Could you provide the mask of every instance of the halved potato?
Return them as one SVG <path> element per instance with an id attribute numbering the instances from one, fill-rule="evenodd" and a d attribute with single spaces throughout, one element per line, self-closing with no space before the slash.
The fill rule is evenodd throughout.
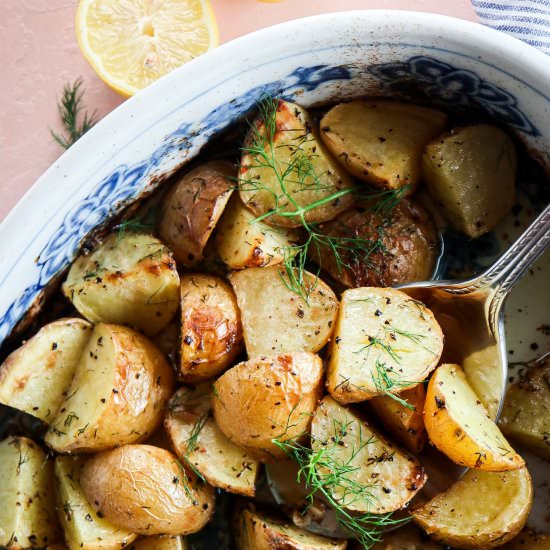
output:
<path id="1" fill-rule="evenodd" d="M 434 445 L 454 462 L 467 467 L 490 471 L 504 471 L 520 468 L 524 465 L 524 461 L 509 444 L 496 425 L 490 418 L 487 412 L 474 392 L 468 384 L 463 371 L 458 365 L 443 364 L 435 372 L 429 381 L 424 410 L 424 421 L 429 438 Z"/>
<path id="2" fill-rule="evenodd" d="M 55 512 L 55 500 L 53 484 L 53 465 L 44 452 L 35 442 L 25 437 L 11 436 L 0 442 L 0 546 L 10 550 L 43 547 L 56 540 L 59 535 L 59 527 Z"/>
<path id="3" fill-rule="evenodd" d="M 367 203 L 363 202 L 344 212 L 334 219 L 320 225 L 319 230 L 324 234 L 344 239 L 338 262 L 333 251 L 327 246 L 312 247 L 311 256 L 327 273 L 347 287 L 377 286 L 388 287 L 409 282 L 429 280 L 432 276 L 439 248 L 437 233 L 433 222 L 426 210 L 418 203 L 403 198 L 394 209 L 378 211 L 376 202 Z M 346 243 L 345 239 L 362 239 L 359 244 Z"/>
<path id="4" fill-rule="evenodd" d="M 179 389 L 170 400 L 164 424 L 177 456 L 191 464 L 206 480 L 210 484 L 228 491 L 246 496 L 254 496 L 256 478 L 259 466 L 258 462 L 249 456 L 246 451 L 228 440 L 218 427 L 211 415 L 211 399 L 213 389 L 211 383 L 204 383 L 197 386 L 185 386 Z"/>
<path id="5" fill-rule="evenodd" d="M 464 549 L 493 548 L 502 545 L 518 534 L 524 526 L 531 508 L 533 493 L 531 479 L 528 470 L 524 467 L 513 471 L 501 472 L 490 472 L 470 470 L 447 490 L 413 511 L 413 520 L 432 537 L 442 543 Z"/>
<path id="6" fill-rule="evenodd" d="M 187 267 L 193 267 L 202 260 L 204 248 L 222 213 L 236 185 L 235 181 L 236 171 L 231 163 L 224 161 L 211 161 L 195 168 L 182 176 L 164 198 L 162 209 L 157 227 L 160 238 L 172 251 L 177 262 Z"/>
<path id="7" fill-rule="evenodd" d="M 544 364 L 530 367 L 522 377 L 508 388 L 505 399 L 502 413 L 499 424 L 504 434 L 527 447 L 535 453 L 546 459 L 550 459 L 550 358 Z"/>
<path id="8" fill-rule="evenodd" d="M 125 324 L 139 328 L 149 335 L 157 333 L 167 325 L 178 309 L 179 278 L 175 262 L 168 248 L 152 235 L 129 232 L 111 233 L 91 254 L 79 256 L 72 265 L 62 288 L 64 293 L 83 316 L 92 322 L 104 322 Z"/>
<path id="9" fill-rule="evenodd" d="M 325 537 L 303 530 L 290 523 L 279 520 L 258 512 L 249 507 L 236 514 L 234 521 L 233 528 L 237 550 L 276 550 L 280 549 L 297 550 L 345 550 L 348 544 L 346 540 L 338 540 Z"/>
<path id="10" fill-rule="evenodd" d="M 330 156 L 320 140 L 307 112 L 298 105 L 280 100 L 268 100 L 257 118 L 253 123 L 245 139 L 239 173 L 239 193 L 244 204 L 257 216 L 268 215 L 263 219 L 266 223 L 286 227 L 300 227 L 302 223 L 300 215 L 288 215 L 316 202 L 334 198 L 302 213 L 308 223 L 328 220 L 351 205 L 353 200 L 350 190 L 354 187 L 351 178 Z"/>
<path id="11" fill-rule="evenodd" d="M 333 330 L 338 310 L 338 300 L 330 287 L 311 273 L 305 272 L 304 277 L 305 292 L 309 295 L 307 301 L 302 297 L 288 288 L 288 277 L 283 269 L 277 266 L 262 268 L 252 268 L 231 273 L 229 279 L 234 289 L 241 314 L 245 344 L 249 358 L 301 350 L 315 353 L 327 343 Z"/>
<path id="12" fill-rule="evenodd" d="M 428 142 L 444 130 L 448 118 L 443 112 L 428 108 L 389 100 L 358 100 L 337 105 L 329 110 L 320 123 L 322 139 L 326 146 L 348 171 L 358 178 L 378 187 L 389 189 L 396 189 L 408 185 L 414 189 L 421 177 L 421 160 L 424 149 Z"/>
<path id="13" fill-rule="evenodd" d="M 333 498 L 349 510 L 378 514 L 382 514 L 398 510 L 404 507 L 425 484 L 426 476 L 421 464 L 412 456 L 398 448 L 348 408 L 344 407 L 329 396 L 325 396 L 315 411 L 311 427 L 311 446 L 314 453 L 321 453 L 317 456 L 316 465 L 317 471 L 321 479 L 333 476 L 335 472 L 342 472 L 335 476 L 337 480 L 331 487 Z"/>
<path id="14" fill-rule="evenodd" d="M 437 365 L 443 349 L 443 333 L 432 312 L 421 303 L 411 298 L 401 291 L 388 288 L 363 287 L 347 290 L 342 295 L 341 306 L 335 331 L 330 345 L 327 378 L 328 389 L 334 398 L 343 403 L 357 402 L 388 393 L 397 393 L 420 384 Z"/>
<path id="15" fill-rule="evenodd" d="M 128 531 L 116 527 L 103 518 L 98 516 L 86 498 L 80 485 L 81 472 L 84 462 L 82 458 L 67 456 L 58 456 L 55 460 L 55 472 L 58 515 L 63 529 L 66 543 L 69 550 L 116 550 L 124 548 L 135 539 L 136 535 Z"/>
<path id="16" fill-rule="evenodd" d="M 371 550 L 444 550 L 443 546 L 432 540 L 414 525 L 408 524 L 407 525 L 383 534 L 382 541 L 375 544 Z M 362 550 L 362 547 L 358 544 L 353 550 Z"/>
<path id="17" fill-rule="evenodd" d="M 231 200 L 218 225 L 215 238 L 218 253 L 226 265 L 232 269 L 240 269 L 254 267 L 264 267 L 281 263 L 287 255 L 292 255 L 292 246 L 299 241 L 299 231 L 286 228 L 277 228 L 256 220 L 256 216 L 245 206 L 236 194 Z"/>
<path id="18" fill-rule="evenodd" d="M 190 546 L 186 539 L 180 536 L 157 535 L 159 536 L 142 537 L 129 546 L 127 550 L 189 550 Z"/>
<path id="19" fill-rule="evenodd" d="M 242 349 L 242 329 L 239 311 L 233 290 L 224 280 L 212 275 L 186 274 L 181 277 L 181 320 L 179 378 L 187 382 L 196 382 L 208 379 L 218 375 L 234 361 Z"/>
<path id="20" fill-rule="evenodd" d="M 521 533 L 510 542 L 501 548 L 504 550 L 550 550 L 550 534 L 535 533 L 527 530 Z"/>
<path id="21" fill-rule="evenodd" d="M 427 440 L 427 435 L 424 425 L 423 414 L 426 392 L 424 385 L 420 384 L 399 394 L 399 398 L 407 402 L 408 407 L 390 396 L 376 396 L 368 402 L 384 426 L 398 442 L 416 455 L 421 452 Z"/>
<path id="22" fill-rule="evenodd" d="M 197 532 L 208 522 L 214 511 L 214 492 L 212 488 L 198 480 L 192 472 L 186 470 L 173 454 L 163 449 L 147 445 L 127 445 L 95 455 L 86 462 L 81 472 L 81 484 L 85 495 L 96 512 L 117 526 L 144 535 L 166 534 L 171 535 L 183 535 Z"/>
<path id="23" fill-rule="evenodd" d="M 249 454 L 262 461 L 284 457 L 285 453 L 273 440 L 287 441 L 306 434 L 311 422 L 311 416 L 322 393 L 323 373 L 322 360 L 312 353 L 294 352 L 270 357 L 261 357 L 241 363 L 225 372 L 215 383 L 212 401 L 214 417 L 220 429 L 231 441 L 247 450 Z"/>
<path id="24" fill-rule="evenodd" d="M 456 128 L 436 139 L 427 146 L 423 156 L 423 173 L 427 187 L 443 214 L 455 229 L 475 238 L 491 230 L 510 210 L 514 204 L 517 155 L 513 141 L 499 128 L 489 124 L 475 124 Z"/>
<path id="25" fill-rule="evenodd" d="M 63 318 L 45 325 L 30 339 L 8 356 L 0 368 L 0 402 L 30 414 L 47 423 L 53 419 L 58 410 L 63 399 L 63 392 L 68 389 L 78 361 L 85 345 L 90 337 L 92 326 L 87 321 L 77 318 Z"/>
<path id="26" fill-rule="evenodd" d="M 166 404 L 173 391 L 173 372 L 162 353 L 145 337 L 133 330 L 126 327 L 101 323 L 96 325 L 82 355 L 65 398 L 45 437 L 46 443 L 58 452 L 84 452 L 97 451 L 147 438 L 162 421 Z"/>

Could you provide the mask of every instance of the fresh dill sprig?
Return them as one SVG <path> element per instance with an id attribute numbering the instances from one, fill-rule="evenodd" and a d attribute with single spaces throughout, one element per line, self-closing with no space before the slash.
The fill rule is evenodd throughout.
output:
<path id="1" fill-rule="evenodd" d="M 59 145 L 65 149 L 70 147 L 84 134 L 97 123 L 98 119 L 97 110 L 90 114 L 86 112 L 83 103 L 84 92 L 80 89 L 83 83 L 82 78 L 78 78 L 72 83 L 65 84 L 62 97 L 58 102 L 58 112 L 64 129 L 64 133 L 58 133 L 51 129 L 50 132 L 53 138 Z"/>
<path id="2" fill-rule="evenodd" d="M 132 218 L 126 219 L 115 225 L 113 229 L 117 231 L 117 238 L 120 239 L 128 232 L 151 232 L 155 225 L 159 209 L 158 207 L 153 207 L 148 209 L 143 215 L 137 215 Z"/>

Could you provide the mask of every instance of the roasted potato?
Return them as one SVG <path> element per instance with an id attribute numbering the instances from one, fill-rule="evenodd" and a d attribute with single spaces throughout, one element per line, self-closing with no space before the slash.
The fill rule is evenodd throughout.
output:
<path id="1" fill-rule="evenodd" d="M 143 537 L 128 546 L 128 550 L 189 550 L 190 548 L 189 544 L 185 538 L 181 536 L 176 536 L 161 535 L 157 536 Z"/>
<path id="2" fill-rule="evenodd" d="M 351 193 L 353 183 L 350 177 L 331 157 L 320 140 L 307 112 L 298 105 L 280 100 L 267 101 L 262 112 L 253 123 L 245 139 L 239 173 L 239 193 L 244 204 L 257 216 L 265 216 L 264 221 L 269 224 L 285 227 L 298 227 L 302 225 L 301 215 L 290 215 L 299 209 L 307 207 L 303 215 L 306 222 L 311 223 L 328 220 L 351 205 L 353 201 Z M 339 194 L 334 199 L 311 208 L 311 204 Z"/>
<path id="3" fill-rule="evenodd" d="M 413 510 L 413 520 L 432 537 L 442 543 L 464 549 L 493 548 L 502 545 L 518 534 L 525 524 L 531 507 L 533 495 L 531 480 L 528 470 L 524 467 L 516 470 L 504 472 L 490 472 L 474 470 L 469 471 L 446 491 L 438 495 L 427 503 Z"/>
<path id="4" fill-rule="evenodd" d="M 285 452 L 273 441 L 277 439 L 282 442 L 301 436 L 308 431 L 311 420 L 311 416 L 322 393 L 323 373 L 322 360 L 312 353 L 294 352 L 270 357 L 261 357 L 241 363 L 225 372 L 215 383 L 212 401 L 214 417 L 220 429 L 231 441 L 247 450 L 254 457 L 262 461 L 285 457 Z"/>
<path id="5" fill-rule="evenodd" d="M 321 453 L 316 462 L 317 471 L 321 478 L 332 475 L 341 470 L 332 486 L 332 497 L 346 508 L 354 511 L 381 514 L 395 511 L 404 507 L 425 484 L 426 478 L 424 470 L 416 459 L 387 440 L 364 420 L 329 396 L 325 396 L 314 413 L 311 429 L 311 446 L 314 453 Z"/>
<path id="6" fill-rule="evenodd" d="M 67 390 L 84 347 L 90 337 L 92 327 L 88 322 L 78 318 L 65 318 L 50 323 L 44 326 L 30 339 L 8 356 L 0 368 L 0 402 L 30 414 L 47 423 L 53 419 L 63 399 L 63 392 Z"/>
<path id="7" fill-rule="evenodd" d="M 251 497 L 255 495 L 255 482 L 259 467 L 258 462 L 250 457 L 247 452 L 230 441 L 220 430 L 211 415 L 212 386 L 209 382 L 196 386 L 184 386 L 177 391 L 169 402 L 167 415 L 164 424 L 177 456 L 191 464 L 206 480 L 210 485 L 235 493 Z"/>
<path id="8" fill-rule="evenodd" d="M 171 535 L 181 535 L 198 532 L 208 522 L 214 512 L 214 493 L 211 487 L 199 481 L 193 473 L 185 469 L 172 453 L 163 449 L 147 445 L 127 445 L 95 455 L 86 462 L 81 472 L 81 484 L 85 495 L 97 513 L 119 527 L 144 535 L 166 534 Z"/>
<path id="9" fill-rule="evenodd" d="M 240 269 L 254 267 L 264 267 L 281 263 L 287 255 L 292 255 L 292 246 L 299 242 L 299 231 L 286 228 L 276 228 L 260 221 L 255 221 L 256 217 L 242 202 L 237 194 L 232 198 L 217 227 L 215 238 L 217 250 L 224 263 L 231 269 Z"/>
<path id="10" fill-rule="evenodd" d="M 128 232 L 111 233 L 91 254 L 79 256 L 72 265 L 62 288 L 64 293 L 83 316 L 93 323 L 102 322 L 125 324 L 139 328 L 150 336 L 157 333 L 167 325 L 178 309 L 179 278 L 175 263 L 168 248 L 152 235 Z"/>
<path id="11" fill-rule="evenodd" d="M 373 409 L 383 425 L 398 442 L 413 453 L 417 454 L 421 452 L 427 440 L 427 436 L 423 419 L 423 412 L 426 393 L 424 385 L 420 384 L 399 394 L 399 399 L 404 400 L 406 405 L 391 396 L 378 396 L 368 401 L 369 406 Z"/>
<path id="12" fill-rule="evenodd" d="M 542 457 L 550 460 L 550 358 L 545 363 L 538 366 L 530 367 L 520 379 L 509 387 L 507 391 L 499 424 L 503 433 Z"/>
<path id="13" fill-rule="evenodd" d="M 78 457 L 64 456 L 58 456 L 55 460 L 55 472 L 58 515 L 63 529 L 66 543 L 69 550 L 116 550 L 124 548 L 135 539 L 136 535 L 126 530 L 119 529 L 97 514 L 87 500 L 80 485 L 80 478 L 84 460 Z"/>
<path id="14" fill-rule="evenodd" d="M 229 279 L 235 292 L 242 319 L 245 345 L 249 358 L 300 350 L 314 353 L 319 350 L 327 343 L 333 330 L 338 310 L 338 300 L 330 287 L 311 273 L 304 272 L 304 292 L 308 295 L 306 300 L 289 288 L 289 277 L 281 267 L 274 266 L 265 268 L 252 268 L 231 273 Z"/>
<path id="15" fill-rule="evenodd" d="M 225 281 L 213 275 L 187 274 L 181 277 L 181 318 L 180 357 L 178 377 L 185 382 L 198 382 L 216 376 L 232 364 L 242 349 L 242 329 L 239 311 L 233 290 Z"/>
<path id="16" fill-rule="evenodd" d="M 319 226 L 319 230 L 324 234 L 341 239 L 346 246 L 339 250 L 339 258 L 326 244 L 311 248 L 311 257 L 317 263 L 333 278 L 349 288 L 368 286 L 388 287 L 411 282 L 429 280 L 433 275 L 439 247 L 436 229 L 427 211 L 419 204 L 403 198 L 394 209 L 379 210 L 375 203 L 361 203 L 342 213 L 338 217 Z M 361 244 L 346 243 L 345 239 L 362 239 Z"/>
<path id="17" fill-rule="evenodd" d="M 550 534 L 544 534 L 536 533 L 527 530 L 521 533 L 510 542 L 502 547 L 503 550 L 550 550 Z"/>
<path id="18" fill-rule="evenodd" d="M 41 448 L 31 440 L 25 437 L 12 436 L 0 441 L 0 546 L 9 550 L 43 547 L 57 539 L 59 535 L 59 527 L 55 513 L 55 500 L 53 484 L 53 465 Z"/>
<path id="19" fill-rule="evenodd" d="M 486 410 L 468 383 L 462 370 L 458 365 L 444 364 L 437 368 L 428 385 L 424 411 L 425 425 L 430 441 L 454 462 L 465 467 L 491 471 L 503 471 L 521 468 L 525 461 L 511 447 L 494 422 L 490 419 Z"/>
<path id="20" fill-rule="evenodd" d="M 408 524 L 395 530 L 382 534 L 382 540 L 374 545 L 371 550 L 444 550 L 443 546 L 432 540 L 420 530 L 411 524 Z M 352 550 L 364 550 L 358 543 Z"/>
<path id="21" fill-rule="evenodd" d="M 428 142 L 443 131 L 447 122 L 447 115 L 434 109 L 388 100 L 378 100 L 358 100 L 337 105 L 329 110 L 320 123 L 322 140 L 330 151 L 348 171 L 358 178 L 380 188 L 393 189 L 409 186 L 413 189 L 421 178 L 421 160 L 424 149 Z"/>
<path id="22" fill-rule="evenodd" d="M 157 226 L 158 233 L 163 242 L 171 249 L 178 263 L 186 267 L 193 267 L 203 259 L 203 251 L 210 236 L 223 212 L 236 184 L 233 180 L 236 175 L 236 171 L 231 164 L 225 161 L 212 161 L 197 167 L 183 175 L 165 197 Z"/>
<path id="23" fill-rule="evenodd" d="M 162 422 L 166 404 L 173 391 L 173 372 L 162 353 L 142 335 L 126 327 L 101 323 L 95 326 L 78 364 L 71 384 L 63 402 L 45 437 L 46 444 L 58 452 L 83 452 L 98 451 L 144 439 Z"/>
<path id="24" fill-rule="evenodd" d="M 343 403 L 358 402 L 389 393 L 397 393 L 420 384 L 437 365 L 443 349 L 443 334 L 431 311 L 422 304 L 400 291 L 388 288 L 363 287 L 347 290 L 342 294 L 341 306 L 335 331 L 329 348 L 327 374 L 328 390 L 334 398 Z"/>
<path id="25" fill-rule="evenodd" d="M 471 237 L 476 238 L 489 231 L 509 212 L 514 203 L 517 156 L 514 144 L 507 134 L 495 126 L 488 124 L 475 124 L 455 128 L 450 132 L 437 138 L 427 146 L 423 156 L 422 166 L 427 188 L 444 215 L 453 227 Z"/>
<path id="26" fill-rule="evenodd" d="M 235 516 L 233 528 L 237 550 L 276 550 L 280 549 L 291 550 L 346 550 L 348 541 L 328 538 L 301 529 L 290 523 L 279 520 L 257 512 L 250 508 L 245 508 Z"/>

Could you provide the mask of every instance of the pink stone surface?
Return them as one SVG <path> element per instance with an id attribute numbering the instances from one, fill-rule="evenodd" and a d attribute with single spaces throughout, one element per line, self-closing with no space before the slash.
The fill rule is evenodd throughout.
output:
<path id="1" fill-rule="evenodd" d="M 2 17 L 0 21 L 0 50 L 2 57 L 0 68 L 0 175 L 0 220 L 6 215 L 24 193 L 55 159 L 61 154 L 62 150 L 51 138 L 49 128 L 60 129 L 55 105 L 65 82 L 83 77 L 86 105 L 102 117 L 124 100 L 110 89 L 96 76 L 79 51 L 74 32 L 74 17 L 79 0 L 2 0 Z M 294 18 L 316 14 L 354 9 L 405 9 L 443 14 L 476 21 L 476 17 L 469 0 L 288 0 L 277 3 L 265 3 L 254 0 L 212 0 L 220 31 L 220 41 L 224 42 L 254 30 Z"/>

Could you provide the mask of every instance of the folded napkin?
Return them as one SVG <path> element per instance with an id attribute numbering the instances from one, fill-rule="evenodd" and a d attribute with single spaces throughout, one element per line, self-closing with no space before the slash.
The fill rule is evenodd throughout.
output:
<path id="1" fill-rule="evenodd" d="M 510 34 L 550 55 L 550 0 L 471 0 L 481 22 L 486 25 L 496 29 Z"/>

